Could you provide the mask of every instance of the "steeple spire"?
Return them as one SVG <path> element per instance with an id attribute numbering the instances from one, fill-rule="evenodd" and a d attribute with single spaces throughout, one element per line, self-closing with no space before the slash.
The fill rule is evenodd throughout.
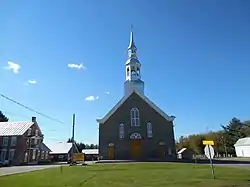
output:
<path id="1" fill-rule="evenodd" d="M 133 58 L 137 59 L 137 53 L 136 55 L 137 49 L 135 45 L 134 38 L 133 27 L 131 24 L 130 29 L 130 40 L 128 48 L 128 56 L 129 58 Z"/>
<path id="2" fill-rule="evenodd" d="M 131 24 L 130 29 L 130 42 L 128 48 L 128 50 L 135 49 L 136 51 L 136 47 L 134 41 L 133 31 L 133 27 Z"/>
<path id="3" fill-rule="evenodd" d="M 141 64 L 137 56 L 137 49 L 135 45 L 134 38 L 133 27 L 131 24 L 130 29 L 130 40 L 128 48 L 128 58 L 125 65 L 126 70 L 126 74 L 125 89 L 125 95 L 126 95 L 132 92 L 130 91 L 136 90 L 143 94 L 144 92 L 144 83 L 141 79 L 141 73 L 140 68 L 141 70 Z"/>

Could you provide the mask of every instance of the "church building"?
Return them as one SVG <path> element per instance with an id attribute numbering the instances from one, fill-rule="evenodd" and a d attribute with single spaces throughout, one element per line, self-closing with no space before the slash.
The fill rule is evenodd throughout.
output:
<path id="1" fill-rule="evenodd" d="M 128 58 L 125 64 L 125 75 L 126 79 L 124 83 L 124 95 L 120 101 L 101 119 L 97 119 L 99 126 L 99 155 L 105 160 L 171 160 L 176 158 L 175 142 L 173 124 L 175 117 L 168 115 L 154 104 L 150 99 L 145 96 L 144 91 L 144 83 L 141 78 L 141 64 L 137 56 L 137 49 L 134 40 L 133 32 L 131 29 L 130 38 L 130 42 L 128 48 Z"/>

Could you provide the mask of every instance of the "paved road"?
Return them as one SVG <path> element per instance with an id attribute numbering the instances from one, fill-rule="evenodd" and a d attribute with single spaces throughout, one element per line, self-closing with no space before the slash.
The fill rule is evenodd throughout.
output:
<path id="1" fill-rule="evenodd" d="M 33 166 L 20 166 L 4 167 L 0 168 L 0 176 L 8 175 L 13 174 L 28 172 L 33 171 L 41 170 L 49 168 L 58 167 L 61 165 L 35 165 Z"/>
<path id="2" fill-rule="evenodd" d="M 250 170 L 250 164 L 214 164 L 218 166 L 232 167 L 245 169 Z"/>

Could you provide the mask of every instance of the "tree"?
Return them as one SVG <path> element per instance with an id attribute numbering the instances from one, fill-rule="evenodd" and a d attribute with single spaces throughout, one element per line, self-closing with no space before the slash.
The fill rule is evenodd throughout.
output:
<path id="1" fill-rule="evenodd" d="M 223 138 L 225 141 L 225 145 L 228 153 L 231 154 L 235 154 L 234 144 L 236 143 L 238 139 L 246 137 L 246 132 L 244 131 L 246 127 L 247 126 L 238 119 L 237 118 L 233 118 L 226 127 L 222 125 L 222 127 L 224 132 L 223 134 Z"/>
<path id="2" fill-rule="evenodd" d="M 77 145 L 79 152 L 82 152 L 83 148 L 84 150 L 85 148 L 86 147 L 84 143 L 80 142 L 81 143 L 77 143 Z"/>
<path id="3" fill-rule="evenodd" d="M 69 138 L 67 141 L 67 143 L 72 143 L 72 138 Z"/>
<path id="4" fill-rule="evenodd" d="M 0 113 L 0 122 L 8 122 L 9 118 L 8 120 L 8 116 L 7 118 L 2 112 L 1 110 Z"/>

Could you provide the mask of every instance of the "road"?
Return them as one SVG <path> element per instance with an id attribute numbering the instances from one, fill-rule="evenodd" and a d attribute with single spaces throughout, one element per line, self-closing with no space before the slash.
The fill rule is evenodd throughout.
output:
<path id="1" fill-rule="evenodd" d="M 225 167 L 223 166 L 228 167 L 232 167 L 245 169 L 250 170 L 250 164 L 214 164 L 217 166 L 221 166 Z"/>
<path id="2" fill-rule="evenodd" d="M 0 168 L 0 176 L 9 175 L 13 174 L 29 172 L 34 171 L 46 169 L 49 168 L 58 167 L 61 165 L 34 165 L 32 166 L 20 166 L 4 167 Z"/>

